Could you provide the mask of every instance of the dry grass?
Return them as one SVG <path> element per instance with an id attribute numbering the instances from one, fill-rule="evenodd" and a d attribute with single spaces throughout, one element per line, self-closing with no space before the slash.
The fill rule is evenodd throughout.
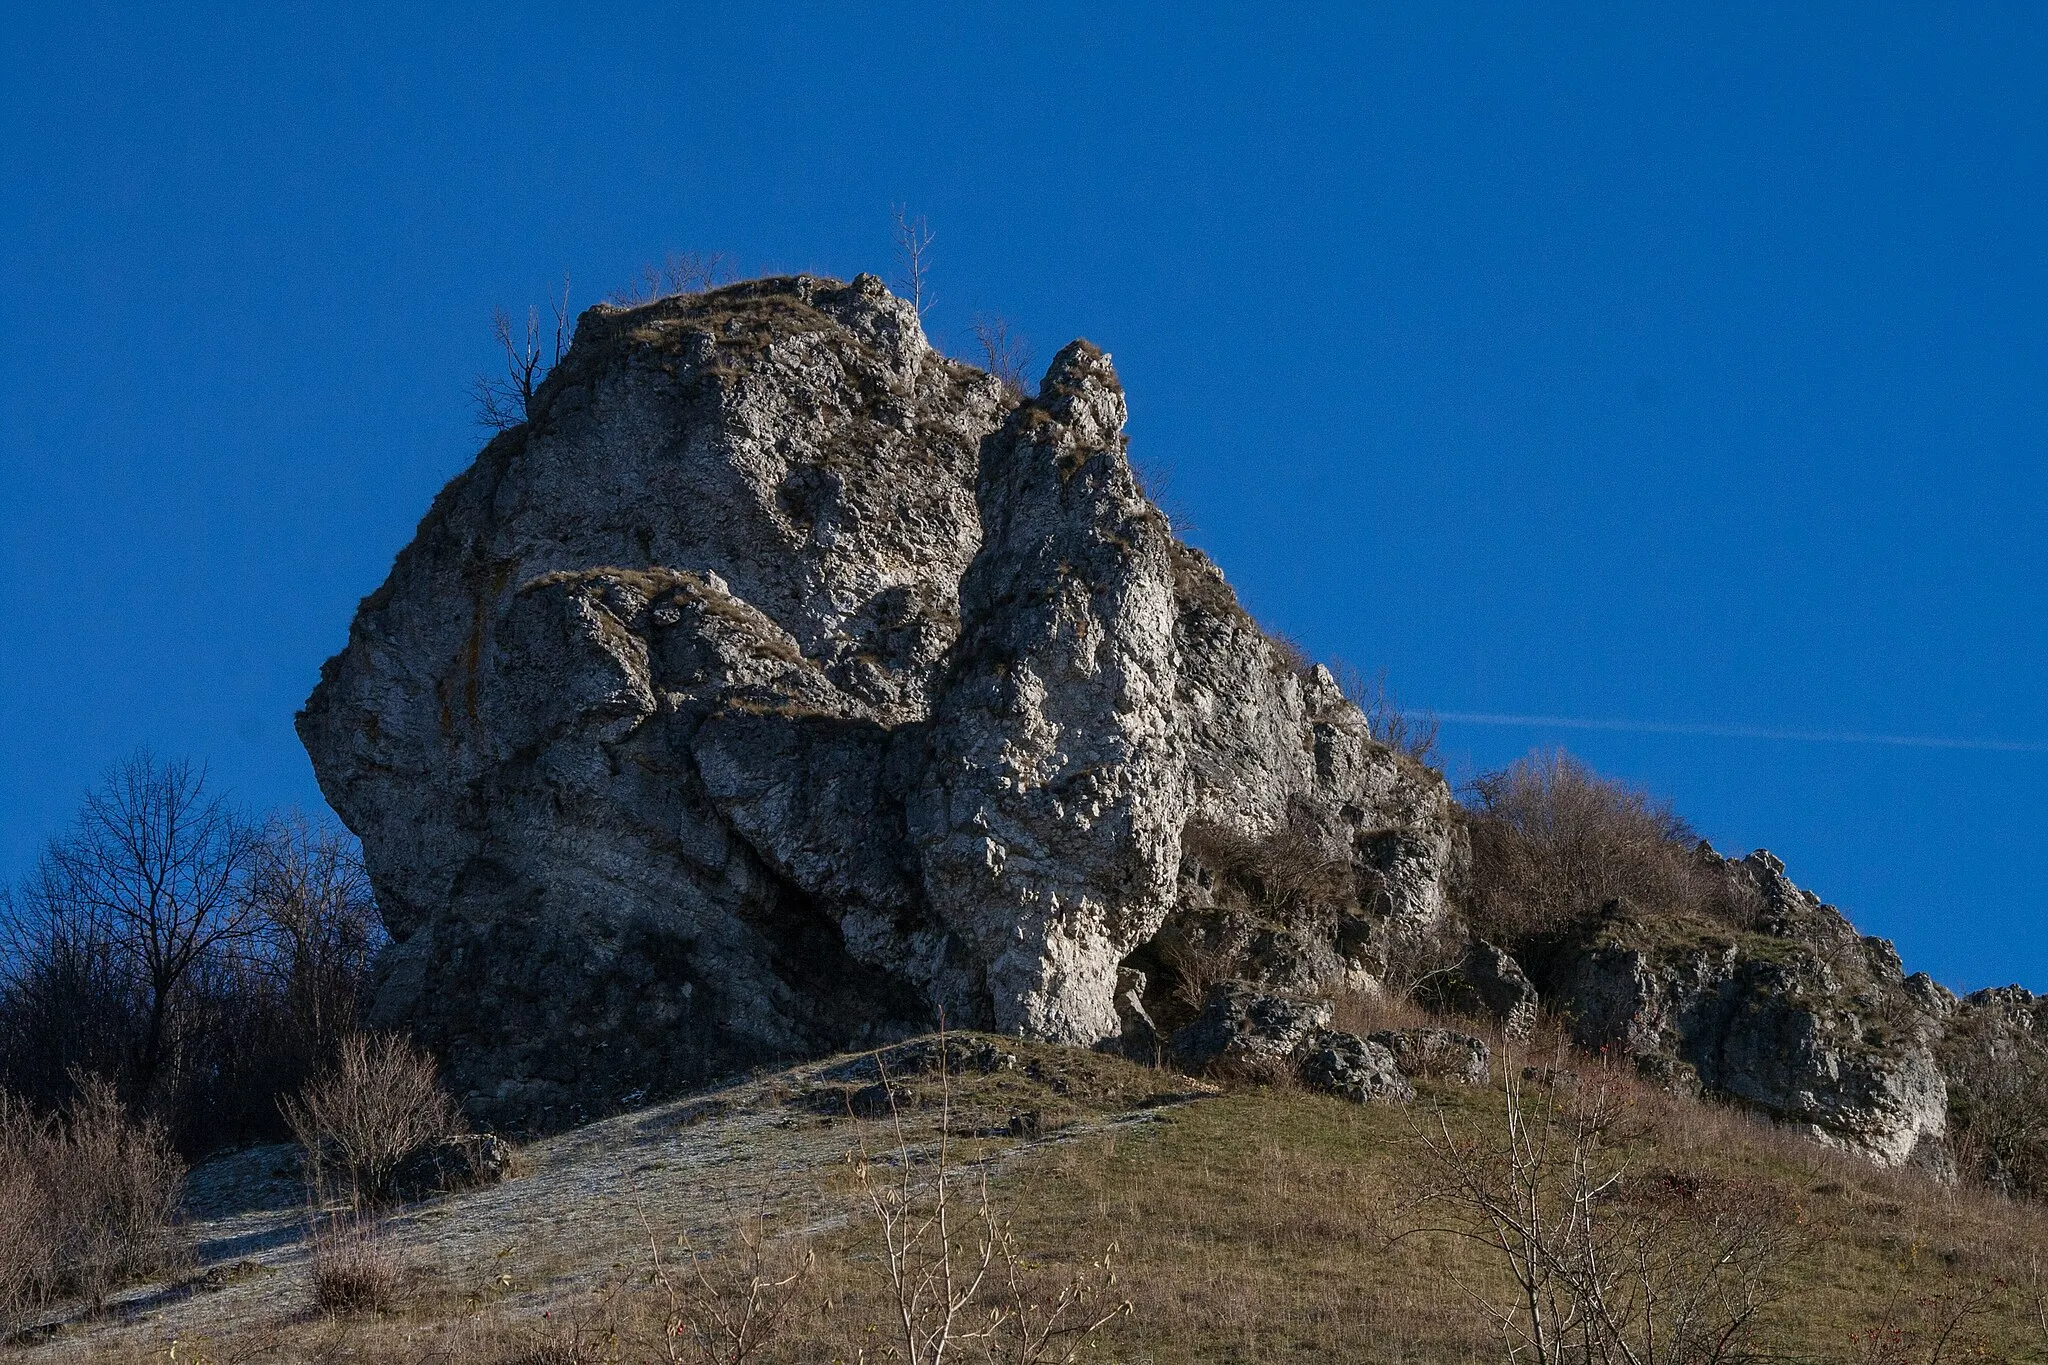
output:
<path id="1" fill-rule="evenodd" d="M 315 1306 L 322 1312 L 337 1314 L 381 1313 L 396 1306 L 406 1274 L 400 1257 L 371 1219 L 340 1218 L 328 1221 L 315 1236 L 311 1254 L 311 1281 Z"/>

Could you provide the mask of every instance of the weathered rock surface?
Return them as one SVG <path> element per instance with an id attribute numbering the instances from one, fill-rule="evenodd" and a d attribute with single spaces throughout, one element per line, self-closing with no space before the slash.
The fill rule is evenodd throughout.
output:
<path id="1" fill-rule="evenodd" d="M 994 379 L 930 350 L 913 310 L 876 282 L 789 277 L 582 315 L 572 349 L 535 393 L 525 424 L 499 436 L 440 494 L 301 712 L 298 726 L 327 799 L 360 837 L 393 944 L 380 966 L 372 1019 L 411 1028 L 438 1049 L 472 1113 L 497 1125 L 550 1126 L 745 1069 L 918 1032 L 936 1021 L 1090 1044 L 1187 994 L 1190 980 L 1150 951 L 1172 921 L 1225 959 L 1256 949 L 1267 976 L 1300 982 L 1370 977 L 1402 942 L 1443 932 L 1463 847 L 1442 778 L 1380 744 L 1325 670 L 1305 668 L 1261 634 L 1209 561 L 1180 543 L 1134 482 L 1125 453 L 1123 393 L 1106 354 L 1078 341 L 1056 357 L 1035 400 L 1016 403 Z M 1262 854 L 1216 869 L 1188 850 L 1220 843 Z"/>
<path id="2" fill-rule="evenodd" d="M 1509 953 L 1482 939 L 1469 944 L 1462 960 L 1436 994 L 1450 1011 L 1477 1017 L 1491 1017 L 1508 1038 L 1526 1038 L 1538 1020 L 1541 996 L 1520 964 Z"/>
<path id="3" fill-rule="evenodd" d="M 1778 859 L 1762 851 L 1720 864 L 1728 877 L 1746 879 L 1763 909 L 1749 930 L 1612 904 L 1599 923 L 1567 947 L 1551 970 L 1546 993 L 1570 1018 L 1578 1045 L 1633 1055 L 1647 1075 L 1672 1088 L 1700 1090 L 1742 1102 L 1833 1145 L 1851 1147 L 1892 1166 L 1915 1159 L 1939 1166 L 1947 1120 L 1947 1088 L 1934 1051 L 1942 1025 L 1922 1008 L 1925 986 L 1910 987 L 1890 942 L 1859 935 L 1839 912 L 1791 883 Z"/>

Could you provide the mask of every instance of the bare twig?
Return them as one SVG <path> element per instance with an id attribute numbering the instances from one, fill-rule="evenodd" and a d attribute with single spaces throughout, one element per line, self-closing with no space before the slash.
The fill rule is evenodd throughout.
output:
<path id="1" fill-rule="evenodd" d="M 1667 1361 L 1714 1365 L 1743 1357 L 1756 1314 L 1776 1296 L 1778 1272 L 1802 1247 L 1801 1238 L 1774 1201 L 1756 1190 L 1720 1185 L 1686 1172 L 1637 1172 L 1620 1128 L 1621 1098 L 1605 1077 L 1585 1071 L 1568 1084 L 1543 1083 L 1531 1095 L 1510 1055 L 1503 1055 L 1504 1127 L 1497 1140 L 1459 1138 L 1442 1109 L 1420 1141 L 1430 1178 L 1422 1201 L 1450 1215 L 1425 1229 L 1471 1240 L 1494 1250 L 1515 1291 L 1500 1301 L 1469 1287 L 1467 1291 L 1495 1329 L 1505 1360 L 1554 1365 L 1594 1360 L 1636 1365 Z"/>
<path id="2" fill-rule="evenodd" d="M 1031 349 L 1027 341 L 1013 329 L 1007 319 L 993 315 L 977 315 L 973 324 L 976 341 L 982 350 L 987 371 L 1000 382 L 1013 398 L 1022 399 L 1030 396 Z"/>
<path id="3" fill-rule="evenodd" d="M 936 238 L 923 214 L 913 215 L 905 205 L 894 205 L 892 211 L 899 268 L 898 290 L 909 298 L 921 320 L 934 300 L 929 285 L 930 250 Z"/>
<path id="4" fill-rule="evenodd" d="M 795 1249 L 784 1264 L 774 1264 L 765 1232 L 752 1222 L 735 1229 L 740 1246 L 739 1254 L 714 1259 L 699 1253 L 685 1232 L 676 1238 L 684 1268 L 672 1268 L 664 1258 L 659 1240 L 647 1229 L 655 1283 L 662 1289 L 670 1305 L 663 1340 L 668 1362 L 681 1365 L 686 1347 L 698 1365 L 744 1365 L 776 1338 L 815 1267 L 815 1256 L 806 1248 Z M 706 1265 L 718 1265 L 723 1273 L 715 1277 Z"/>
<path id="5" fill-rule="evenodd" d="M 632 284 L 612 296 L 611 302 L 626 306 L 635 306 L 673 297 L 704 292 L 730 282 L 734 275 L 731 259 L 724 252 L 687 251 L 669 254 L 661 264 L 644 266 Z"/>
<path id="6" fill-rule="evenodd" d="M 877 1072 L 889 1099 L 894 1151 L 886 1161 L 872 1153 L 863 1135 L 856 1154 L 855 1178 L 873 1215 L 892 1314 L 892 1343 L 903 1365 L 940 1365 L 972 1345 L 993 1365 L 1072 1365 L 1088 1337 L 1132 1310 L 1129 1302 L 1117 1299 L 1112 1244 L 1094 1264 L 1090 1276 L 1071 1276 L 1049 1290 L 1018 1248 L 1010 1227 L 995 1211 L 985 1163 L 977 1163 L 971 1175 L 958 1169 L 952 1141 L 951 1043 L 942 1023 L 937 1042 L 940 1111 L 937 1149 L 927 1157 L 914 1150 L 883 1054 L 876 1053 Z M 963 1207 L 951 1189 L 964 1176 L 972 1180 L 972 1195 Z"/>

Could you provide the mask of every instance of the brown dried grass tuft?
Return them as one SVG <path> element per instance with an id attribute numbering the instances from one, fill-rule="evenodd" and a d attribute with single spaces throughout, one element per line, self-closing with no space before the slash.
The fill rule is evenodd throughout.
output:
<path id="1" fill-rule="evenodd" d="M 315 1304 L 323 1312 L 333 1314 L 385 1313 L 396 1306 L 405 1275 L 404 1265 L 395 1249 L 372 1220 L 347 1217 L 327 1221 L 315 1234 L 310 1261 Z"/>

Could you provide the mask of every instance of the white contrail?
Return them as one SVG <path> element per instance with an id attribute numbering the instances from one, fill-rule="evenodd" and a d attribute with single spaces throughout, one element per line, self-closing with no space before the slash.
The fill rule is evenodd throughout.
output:
<path id="1" fill-rule="evenodd" d="M 2048 753 L 2048 743 L 1785 729 L 1747 726 L 1657 722 L 1512 714 L 1440 711 L 1432 713 L 1441 721 L 1468 724 L 1538 728 L 1557 728 L 1821 743 L 1863 744 L 1915 748 L 1950 749 L 2018 753 Z"/>

